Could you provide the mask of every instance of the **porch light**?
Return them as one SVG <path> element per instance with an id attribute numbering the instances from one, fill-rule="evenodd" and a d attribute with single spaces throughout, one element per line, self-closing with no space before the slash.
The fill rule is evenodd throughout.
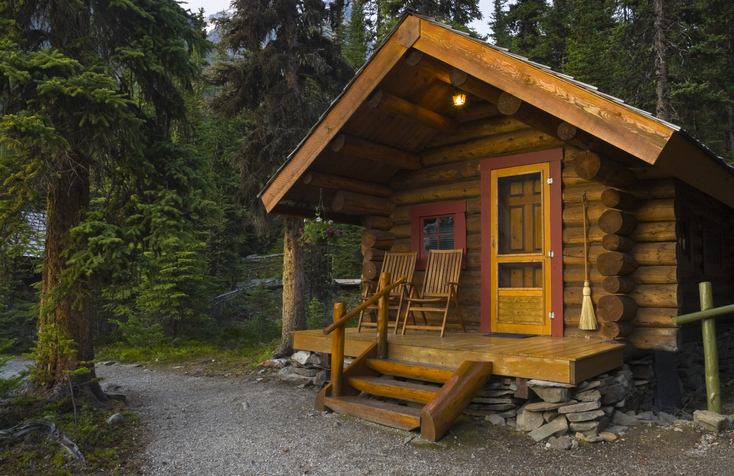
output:
<path id="1" fill-rule="evenodd" d="M 458 93 L 453 96 L 453 102 L 455 106 L 461 106 L 465 104 L 466 100 L 466 95 L 463 93 Z"/>

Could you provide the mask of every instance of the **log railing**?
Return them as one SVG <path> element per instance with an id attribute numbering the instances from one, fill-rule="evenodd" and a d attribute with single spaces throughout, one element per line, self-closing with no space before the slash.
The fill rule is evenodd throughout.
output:
<path id="1" fill-rule="evenodd" d="M 348 320 L 356 316 L 369 306 L 378 303 L 377 324 L 377 338 L 378 358 L 387 359 L 387 342 L 389 299 L 389 294 L 394 288 L 403 284 L 407 278 L 403 276 L 390 285 L 390 273 L 381 273 L 379 281 L 379 290 L 369 299 L 345 315 L 345 303 L 334 303 L 334 322 L 322 331 L 327 335 L 333 332 L 332 342 L 331 375 L 332 396 L 337 397 L 342 396 L 342 388 L 345 341 L 345 325 Z"/>
<path id="2" fill-rule="evenodd" d="M 705 364 L 705 374 L 708 410 L 721 414 L 721 403 L 719 370 L 715 323 L 714 317 L 734 312 L 734 304 L 721 307 L 713 308 L 712 282 L 700 282 L 699 287 L 700 295 L 701 311 L 679 316 L 672 318 L 673 324 L 678 325 L 702 320 L 703 345 Z"/>

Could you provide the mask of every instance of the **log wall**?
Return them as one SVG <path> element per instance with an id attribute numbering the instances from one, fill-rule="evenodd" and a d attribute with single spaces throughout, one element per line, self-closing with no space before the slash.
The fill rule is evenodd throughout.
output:
<path id="1" fill-rule="evenodd" d="M 676 185 L 676 211 L 681 218 L 677 231 L 679 236 L 676 251 L 680 265 L 677 270 L 677 277 L 680 284 L 680 308 L 682 314 L 693 312 L 700 310 L 698 283 L 705 281 L 712 281 L 715 307 L 734 303 L 734 210 L 682 182 L 678 181 Z M 711 257 L 706 256 L 705 233 L 720 233 L 721 245 L 720 267 L 711 262 Z M 684 341 L 701 340 L 700 323 L 694 323 L 682 328 Z M 733 319 L 724 317 L 717 317 L 717 324 L 723 324 Z"/>
<path id="2" fill-rule="evenodd" d="M 394 192 L 389 199 L 394 207 L 388 216 L 365 218 L 362 223 L 373 225 L 363 235 L 364 277 L 372 280 L 378 275 L 384 251 L 407 252 L 411 247 L 410 208 L 416 205 L 466 200 L 467 268 L 462 271 L 459 295 L 465 320 L 470 331 L 479 331 L 481 312 L 481 192 L 479 164 L 485 159 L 559 147 L 565 147 L 562 167 L 563 201 L 562 221 L 563 237 L 564 334 L 568 336 L 623 339 L 641 349 L 679 350 L 682 332 L 671 323 L 671 318 L 697 305 L 697 291 L 692 283 L 704 277 L 712 280 L 721 291 L 720 301 L 734 302 L 734 286 L 730 280 L 705 275 L 703 270 L 681 273 L 678 266 L 680 257 L 678 221 L 683 200 L 694 214 L 700 214 L 712 200 L 644 163 L 631 167 L 602 156 L 603 166 L 595 168 L 592 160 L 576 171 L 575 157 L 588 154 L 506 116 L 493 116 L 462 124 L 456 134 L 438 134 L 421 155 L 421 170 L 400 172 L 388 184 Z M 578 331 L 584 276 L 582 199 L 585 193 L 588 201 L 587 218 L 592 297 L 601 326 L 598 331 Z M 704 212 L 713 217 L 726 217 L 724 250 L 728 264 L 734 262 L 734 212 L 720 204 Z M 417 271 L 413 281 L 422 282 L 424 273 Z M 732 276 L 730 265 L 726 271 Z"/>

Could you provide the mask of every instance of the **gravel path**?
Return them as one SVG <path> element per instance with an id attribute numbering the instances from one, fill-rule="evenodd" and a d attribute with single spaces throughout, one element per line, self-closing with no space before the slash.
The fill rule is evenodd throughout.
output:
<path id="1" fill-rule="evenodd" d="M 392 429 L 335 414 L 323 414 L 312 409 L 316 390 L 297 388 L 269 377 L 259 383 L 255 377 L 201 377 L 183 374 L 183 370 L 114 366 L 98 366 L 98 375 L 107 377 L 102 385 L 127 394 L 130 408 L 138 412 L 148 429 L 147 463 L 143 465 L 143 474 L 162 475 L 403 475 L 528 475 L 568 474 L 573 476 L 602 474 L 637 475 L 665 474 L 718 475 L 731 474 L 731 463 L 734 459 L 734 436 L 730 433 L 714 436 L 688 426 L 682 431 L 657 427 L 631 430 L 615 443 L 599 443 L 564 452 L 550 450 L 507 428 L 494 427 L 481 420 L 463 417 L 454 426 L 451 433 L 438 444 L 423 442 L 413 433 Z"/>

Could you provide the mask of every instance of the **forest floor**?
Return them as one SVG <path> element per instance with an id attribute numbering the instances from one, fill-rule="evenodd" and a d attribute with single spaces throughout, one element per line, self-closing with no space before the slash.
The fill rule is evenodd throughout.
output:
<path id="1" fill-rule="evenodd" d="M 98 375 L 106 378 L 102 387 L 128 395 L 128 409 L 137 412 L 145 429 L 145 449 L 134 466 L 137 474 L 164 475 L 313 475 L 360 474 L 387 475 L 445 474 L 449 475 L 494 474 L 571 474 L 576 475 L 611 474 L 629 475 L 678 474 L 714 475 L 729 474 L 734 456 L 734 433 L 710 434 L 692 426 L 670 427 L 640 427 L 631 429 L 615 442 L 590 444 L 568 451 L 554 451 L 509 428 L 496 427 L 481 419 L 461 417 L 438 444 L 421 441 L 416 432 L 401 431 L 331 413 L 322 413 L 312 409 L 317 389 L 295 387 L 280 380 L 274 374 L 244 373 L 214 368 L 211 362 L 203 360 L 185 365 L 140 367 L 122 365 L 98 366 Z"/>
<path id="2" fill-rule="evenodd" d="M 322 413 L 312 409 L 317 389 L 296 387 L 280 380 L 277 376 L 206 359 L 199 359 L 176 364 L 132 365 L 97 365 L 97 375 L 104 378 L 102 385 L 107 391 L 124 393 L 127 397 L 125 409 L 137 413 L 139 423 L 134 426 L 134 444 L 124 450 L 125 463 L 78 472 L 42 472 L 46 474 L 192 475 L 435 475 L 527 475 L 583 475 L 616 474 L 623 475 L 730 474 L 734 453 L 734 433 L 711 434 L 690 425 L 663 427 L 653 426 L 630 429 L 613 443 L 584 444 L 574 450 L 554 451 L 509 428 L 493 426 L 480 418 L 461 417 L 441 441 L 432 443 L 421 440 L 416 432 L 402 431 L 331 413 Z M 14 370 L 23 360 L 14 358 L 3 371 Z M 41 474 L 14 470 L 10 474 Z M 0 476 L 6 474 L 0 463 Z"/>

